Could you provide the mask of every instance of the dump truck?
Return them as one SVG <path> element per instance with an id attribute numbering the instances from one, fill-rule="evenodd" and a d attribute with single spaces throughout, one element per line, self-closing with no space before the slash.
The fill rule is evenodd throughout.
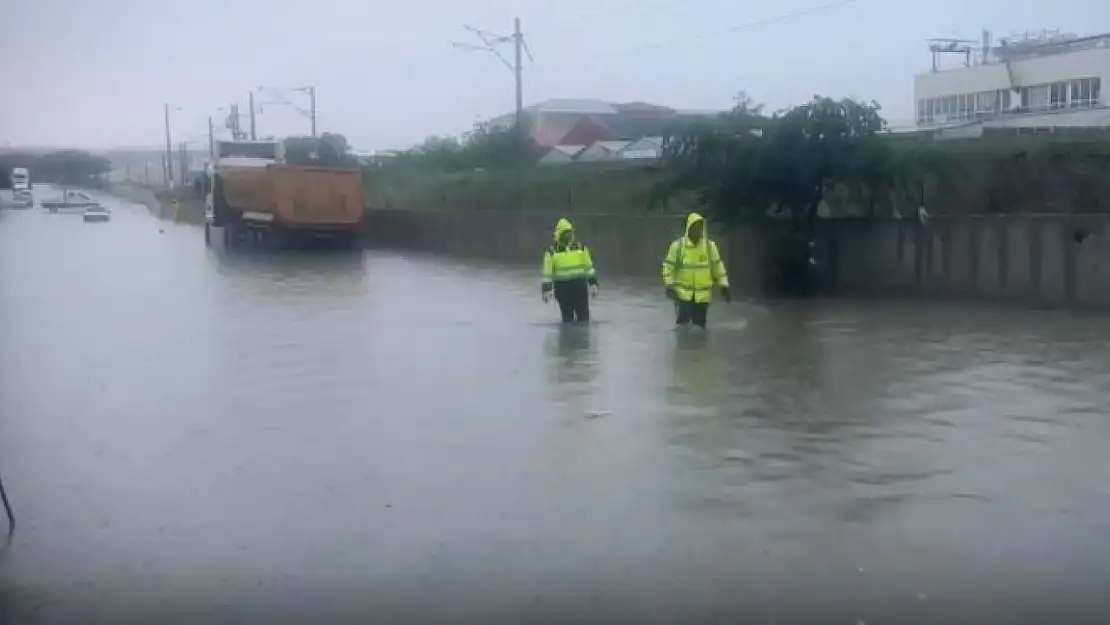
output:
<path id="1" fill-rule="evenodd" d="M 225 246 L 232 249 L 248 242 L 280 247 L 316 239 L 326 239 L 342 246 L 353 246 L 357 241 L 365 203 L 361 171 L 354 169 L 292 165 L 285 163 L 283 145 L 276 141 L 220 141 L 215 144 L 215 159 L 210 168 L 210 183 L 206 199 L 205 242 L 211 244 L 215 227 L 221 229 Z"/>

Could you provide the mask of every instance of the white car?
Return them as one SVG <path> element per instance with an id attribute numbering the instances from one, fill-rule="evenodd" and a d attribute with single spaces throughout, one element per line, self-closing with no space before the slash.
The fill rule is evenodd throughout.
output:
<path id="1" fill-rule="evenodd" d="M 86 222 L 97 222 L 110 220 L 110 213 L 108 209 L 98 204 L 87 207 L 83 215 L 83 220 Z"/>

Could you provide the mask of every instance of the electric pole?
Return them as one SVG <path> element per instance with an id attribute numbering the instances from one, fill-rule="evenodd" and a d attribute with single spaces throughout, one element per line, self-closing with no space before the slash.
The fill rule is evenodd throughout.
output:
<path id="1" fill-rule="evenodd" d="M 514 52 L 515 105 L 516 117 L 516 123 L 519 128 L 522 121 L 523 103 L 522 60 L 522 48 L 524 47 L 523 36 L 521 31 L 519 18 L 514 18 L 514 30 L 513 34 Z"/>
<path id="2" fill-rule="evenodd" d="M 280 88 L 268 86 L 258 86 L 257 90 L 273 98 L 270 102 L 262 102 L 261 106 L 274 105 L 279 104 L 288 106 L 309 119 L 312 138 L 317 138 L 317 120 L 316 89 L 314 85 L 290 88 Z M 307 94 L 309 98 L 309 106 L 307 110 L 291 101 L 283 92 L 293 91 Z"/>
<path id="3" fill-rule="evenodd" d="M 314 85 L 308 87 L 308 92 L 310 99 L 310 112 L 311 134 L 314 139 L 317 138 L 316 117 L 316 90 Z"/>
<path id="4" fill-rule="evenodd" d="M 249 94 L 250 119 L 250 137 L 251 141 L 256 141 L 256 119 L 255 112 L 254 93 L 252 90 Z"/>
<path id="5" fill-rule="evenodd" d="M 186 187 L 188 180 L 188 166 L 187 147 L 187 143 L 183 141 L 180 144 L 180 181 L 182 187 Z"/>
<path id="6" fill-rule="evenodd" d="M 500 35 L 488 32 L 467 25 L 463 27 L 474 34 L 483 44 L 479 45 L 459 42 L 452 42 L 453 47 L 467 50 L 489 52 L 499 59 L 506 68 L 513 72 L 515 83 L 515 110 L 517 127 L 523 122 L 523 69 L 522 54 L 526 54 L 530 61 L 534 61 L 533 57 L 521 31 L 520 18 L 514 18 L 514 27 L 512 35 Z M 510 43 L 514 46 L 514 61 L 510 62 L 498 49 L 498 45 Z"/>
<path id="7" fill-rule="evenodd" d="M 230 126 L 229 129 L 231 132 L 234 140 L 240 140 L 242 137 L 240 133 L 240 122 L 238 106 L 236 103 L 232 103 L 229 107 L 230 112 L 229 117 Z"/>
<path id="8" fill-rule="evenodd" d="M 208 142 L 209 160 L 212 161 L 214 160 L 214 130 L 212 118 L 210 115 L 208 118 Z"/>
<path id="9" fill-rule="evenodd" d="M 170 128 L 169 105 L 167 102 L 164 106 L 164 114 L 165 132 L 166 148 L 165 165 L 166 181 L 167 185 L 172 188 L 173 184 L 172 153 L 172 145 Z"/>

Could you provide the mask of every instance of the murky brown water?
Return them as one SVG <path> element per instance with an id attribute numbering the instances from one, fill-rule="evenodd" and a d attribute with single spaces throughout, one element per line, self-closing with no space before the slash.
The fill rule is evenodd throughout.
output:
<path id="1" fill-rule="evenodd" d="M 116 205 L 112 223 L 85 225 L 79 217 L 21 210 L 0 215 L 0 467 L 21 524 L 0 564 L 8 622 L 130 622 L 158 613 L 158 622 L 462 622 L 690 622 L 826 623 L 1098 622 L 1110 580 L 1110 321 L 1099 317 L 907 303 L 772 304 L 752 301 L 713 307 L 709 337 L 672 331 L 670 308 L 654 283 L 605 280 L 592 327 L 560 329 L 531 272 L 387 253 L 228 258 L 205 249 L 198 229 L 157 225 L 141 207 Z"/>

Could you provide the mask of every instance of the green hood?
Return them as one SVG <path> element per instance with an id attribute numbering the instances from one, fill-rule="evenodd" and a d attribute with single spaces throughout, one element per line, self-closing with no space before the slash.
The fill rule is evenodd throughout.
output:
<path id="1" fill-rule="evenodd" d="M 553 240 L 557 243 L 564 232 L 570 232 L 573 238 L 573 233 L 574 229 L 570 221 L 565 218 L 561 218 L 556 224 L 553 235 Z"/>
<path id="2" fill-rule="evenodd" d="M 708 240 L 708 227 L 704 217 L 695 212 L 691 212 L 686 219 L 686 225 L 684 235 L 687 240 L 690 240 L 689 235 L 691 227 L 696 223 L 703 222 L 702 241 Z"/>

